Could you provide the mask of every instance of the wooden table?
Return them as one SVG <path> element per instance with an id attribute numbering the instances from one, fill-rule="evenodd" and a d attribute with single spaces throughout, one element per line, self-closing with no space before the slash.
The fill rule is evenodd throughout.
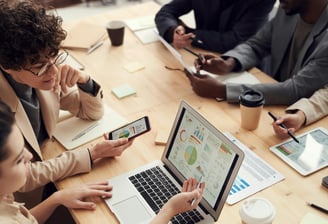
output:
<path id="1" fill-rule="evenodd" d="M 156 159 L 160 159 L 164 146 L 155 145 L 154 141 L 158 132 L 163 131 L 169 132 L 181 100 L 184 99 L 202 114 L 220 130 L 229 132 L 237 138 L 286 177 L 284 180 L 256 194 L 255 196 L 264 197 L 271 201 L 275 207 L 277 214 L 274 223 L 299 223 L 305 213 L 310 211 L 324 217 L 323 214 L 306 205 L 307 201 L 327 206 L 328 193 L 321 185 L 321 178 L 328 175 L 327 168 L 306 177 L 300 175 L 269 151 L 269 147 L 282 141 L 275 136 L 271 126 L 272 120 L 267 114 L 269 110 L 278 115 L 284 113 L 284 107 L 266 106 L 262 114 L 259 127 L 253 131 L 247 131 L 240 128 L 240 117 L 239 106 L 197 96 L 192 90 L 189 81 L 183 73 L 178 71 L 171 71 L 164 68 L 165 65 L 182 68 L 160 42 L 143 45 L 127 27 L 123 46 L 117 47 L 112 47 L 108 39 L 103 46 L 87 56 L 85 51 L 71 51 L 71 53 L 81 61 L 92 75 L 102 86 L 104 90 L 104 102 L 129 120 L 136 119 L 143 115 L 149 115 L 152 127 L 151 132 L 135 139 L 134 144 L 120 157 L 101 160 L 95 164 L 92 172 L 68 178 L 57 183 L 59 189 L 77 186 L 86 182 L 104 180 L 135 168 Z M 134 18 L 142 16 L 153 15 L 158 11 L 159 6 L 152 2 L 128 7 L 87 19 L 92 22 L 104 24 L 112 19 L 123 19 Z M 70 210 L 77 223 L 119 223 L 101 198 L 93 198 L 97 203 L 96 211 Z M 241 224 L 238 212 L 241 201 L 231 206 L 227 205 L 224 207 L 217 223 L 228 224 Z M 111 89 L 125 83 L 127 83 L 137 90 L 137 94 L 120 100 L 111 93 Z M 51 158 L 65 150 L 58 142 L 52 141 L 47 144 L 44 153 L 45 158 Z M 144 69 L 134 73 L 127 72 L 123 66 L 133 61 L 137 61 L 145 65 Z M 273 80 L 257 69 L 252 69 L 251 71 L 261 82 L 272 82 Z M 299 134 L 318 126 L 328 127 L 328 117 L 318 122 L 302 129 Z M 185 55 L 191 64 L 193 59 L 191 55 Z M 88 145 L 101 140 L 98 139 Z"/>

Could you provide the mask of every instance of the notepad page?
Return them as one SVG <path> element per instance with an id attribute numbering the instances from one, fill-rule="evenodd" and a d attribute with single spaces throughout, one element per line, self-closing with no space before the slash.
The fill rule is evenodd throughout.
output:
<path id="1" fill-rule="evenodd" d="M 97 121 L 93 121 L 85 120 L 75 117 L 71 117 L 62 121 L 57 124 L 55 129 L 54 136 L 65 148 L 65 149 L 70 150 L 75 148 L 86 143 L 95 139 L 101 136 L 105 133 L 113 130 L 127 123 L 127 120 L 115 111 L 106 105 L 105 106 L 104 115 L 101 119 Z M 97 123 L 94 128 L 90 129 L 87 133 L 76 139 L 73 138 L 84 130 L 86 130 L 96 123 Z"/>

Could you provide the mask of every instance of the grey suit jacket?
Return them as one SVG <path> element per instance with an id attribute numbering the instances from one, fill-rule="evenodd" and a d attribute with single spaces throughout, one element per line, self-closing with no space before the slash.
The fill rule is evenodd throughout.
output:
<path id="1" fill-rule="evenodd" d="M 300 110 L 304 112 L 306 119 L 306 123 L 304 124 L 308 125 L 318 120 L 327 115 L 328 115 L 328 85 L 326 85 L 325 88 L 321 89 L 317 91 L 309 98 L 303 98 L 298 101 L 286 109 L 286 112 L 293 112 L 296 110 Z"/>
<path id="2" fill-rule="evenodd" d="M 321 88 L 328 83 L 328 34 L 327 30 L 328 24 L 328 5 L 319 18 L 312 31 L 309 35 L 300 53 L 293 71 L 292 78 L 279 83 L 269 84 L 243 85 L 239 85 L 227 84 L 227 102 L 238 102 L 238 97 L 243 90 L 250 88 L 256 89 L 264 93 L 266 104 L 272 104 L 289 105 L 301 98 L 305 97 L 309 97 L 317 90 Z M 265 56 L 271 55 L 271 71 L 273 79 L 278 70 L 282 61 L 289 44 L 292 38 L 298 19 L 300 19 L 299 15 L 287 16 L 280 7 L 275 17 L 269 22 L 254 36 L 244 43 L 239 45 L 234 49 L 225 53 L 223 56 L 227 56 L 235 58 L 240 62 L 241 70 L 245 70 L 257 65 Z"/>

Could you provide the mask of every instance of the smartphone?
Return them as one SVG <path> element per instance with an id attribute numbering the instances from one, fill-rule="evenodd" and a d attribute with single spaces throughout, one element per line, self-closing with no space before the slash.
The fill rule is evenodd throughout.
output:
<path id="1" fill-rule="evenodd" d="M 144 116 L 144 117 L 138 119 L 119 128 L 110 132 L 109 135 L 109 139 L 114 140 L 121 138 L 128 138 L 129 140 L 136 137 L 141 135 L 151 130 L 151 129 L 148 116 Z"/>

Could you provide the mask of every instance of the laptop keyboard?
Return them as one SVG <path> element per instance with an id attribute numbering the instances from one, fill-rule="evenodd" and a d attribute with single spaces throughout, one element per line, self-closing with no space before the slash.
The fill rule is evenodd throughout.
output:
<path id="1" fill-rule="evenodd" d="M 156 166 L 133 176 L 130 176 L 129 179 L 156 214 L 158 213 L 160 209 L 171 197 L 180 192 L 180 191 L 165 174 L 158 166 Z M 204 219 L 201 215 L 197 210 L 194 210 L 179 214 L 173 217 L 171 221 L 174 224 L 189 224 L 196 223 Z"/>

